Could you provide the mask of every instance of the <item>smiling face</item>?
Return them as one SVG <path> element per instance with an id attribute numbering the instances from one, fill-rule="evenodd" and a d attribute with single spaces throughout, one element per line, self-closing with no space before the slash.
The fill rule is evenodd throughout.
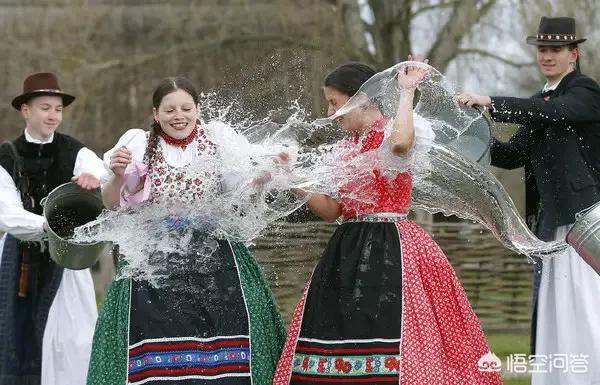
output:
<path id="1" fill-rule="evenodd" d="M 165 95 L 162 99 L 158 107 L 153 109 L 155 121 L 156 119 L 164 132 L 168 135 L 176 139 L 183 139 L 190 135 L 196 125 L 196 121 L 198 116 L 198 109 L 192 96 L 187 92 L 181 89 L 178 89 Z"/>
<path id="2" fill-rule="evenodd" d="M 39 96 L 31 99 L 25 104 L 21 105 L 21 113 L 26 122 L 28 133 L 37 139 L 44 140 L 48 139 L 55 131 L 62 121 L 63 102 L 62 97 L 56 96 Z"/>
<path id="3" fill-rule="evenodd" d="M 567 46 L 538 46 L 537 51 L 537 61 L 540 69 L 549 82 L 559 80 L 573 69 L 579 53 L 578 48 L 570 48 Z"/>

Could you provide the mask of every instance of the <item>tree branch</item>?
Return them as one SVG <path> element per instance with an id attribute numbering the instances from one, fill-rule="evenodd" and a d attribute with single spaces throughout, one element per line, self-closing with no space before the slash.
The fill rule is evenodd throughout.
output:
<path id="1" fill-rule="evenodd" d="M 437 4 L 424 6 L 417 9 L 413 12 L 411 13 L 411 17 L 415 17 L 420 14 L 426 12 L 433 10 L 447 8 L 452 7 L 458 3 L 459 2 L 455 0 L 453 1 L 445 2 Z"/>
<path id="2" fill-rule="evenodd" d="M 365 35 L 369 26 L 363 21 L 360 15 L 360 8 L 358 2 L 355 0 L 341 0 L 339 4 L 341 16 L 344 26 L 345 33 L 354 51 L 360 55 L 360 59 L 368 62 L 373 60 L 373 56 L 369 50 Z"/>
<path id="3" fill-rule="evenodd" d="M 373 27 L 372 34 L 376 49 L 376 61 L 379 68 L 386 68 L 400 61 L 405 59 L 410 52 L 410 24 L 411 19 L 410 12 L 414 0 L 369 0 L 369 5 L 373 12 L 375 20 Z"/>
<path id="4" fill-rule="evenodd" d="M 427 56 L 429 57 L 430 61 L 440 72 L 444 72 L 452 59 L 456 56 L 463 38 L 487 13 L 495 4 L 497 0 L 487 0 L 482 3 L 481 0 L 462 0 L 455 3 L 452 13 L 444 26 L 440 31 L 437 39 Z"/>
<path id="5" fill-rule="evenodd" d="M 519 68 L 525 66 L 536 66 L 536 61 L 522 62 L 514 61 L 500 56 L 493 53 L 489 51 L 484 50 L 475 48 L 468 48 L 466 49 L 460 49 L 456 51 L 457 56 L 460 55 L 476 55 L 491 58 L 499 61 L 505 64 L 515 67 Z"/>
<path id="6" fill-rule="evenodd" d="M 139 66 L 166 57 L 207 50 L 238 43 L 259 42 L 263 44 L 266 42 L 273 42 L 279 45 L 287 47 L 293 46 L 315 51 L 322 49 L 315 43 L 281 35 L 276 35 L 262 34 L 264 35 L 244 36 L 236 36 L 213 40 L 202 43 L 194 43 L 178 45 L 168 50 L 151 54 L 136 55 L 125 59 L 113 59 L 99 62 L 91 63 L 82 58 L 72 57 L 71 59 L 76 61 L 81 68 L 82 73 L 92 74 L 114 68 L 131 67 Z"/>

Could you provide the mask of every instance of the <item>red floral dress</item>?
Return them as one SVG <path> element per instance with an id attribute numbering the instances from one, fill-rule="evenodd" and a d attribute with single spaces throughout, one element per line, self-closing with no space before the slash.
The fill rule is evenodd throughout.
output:
<path id="1" fill-rule="evenodd" d="M 273 380 L 273 385 L 302 384 L 336 384 L 347 383 L 421 385 L 494 385 L 502 383 L 498 363 L 491 357 L 483 330 L 452 267 L 441 249 L 417 224 L 405 218 L 411 203 L 412 179 L 408 172 L 391 175 L 376 168 L 367 173 L 363 172 L 340 188 L 340 198 L 346 222 L 337 228 L 316 268 L 296 309 L 288 333 L 288 337 Z M 384 141 L 383 121 L 377 121 L 364 138 L 353 137 L 354 152 L 362 154 L 379 148 Z"/>

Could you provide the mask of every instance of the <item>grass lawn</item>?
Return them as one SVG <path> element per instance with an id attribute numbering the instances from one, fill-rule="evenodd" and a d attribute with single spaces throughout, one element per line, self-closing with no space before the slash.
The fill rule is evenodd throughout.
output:
<path id="1" fill-rule="evenodd" d="M 499 357 L 502 362 L 503 366 L 506 366 L 506 357 L 512 354 L 529 354 L 529 335 L 495 334 L 487 335 L 491 351 Z M 530 385 L 530 376 L 520 377 L 512 377 L 504 376 L 504 385 Z"/>
<path id="2" fill-rule="evenodd" d="M 529 335 L 503 334 L 491 334 L 487 336 L 492 352 L 495 354 L 504 362 L 509 355 L 514 354 L 529 354 L 529 349 L 530 339 Z"/>
<path id="3" fill-rule="evenodd" d="M 531 381 L 530 377 L 525 377 L 521 378 L 510 378 L 504 379 L 503 384 L 506 385 L 530 385 Z"/>

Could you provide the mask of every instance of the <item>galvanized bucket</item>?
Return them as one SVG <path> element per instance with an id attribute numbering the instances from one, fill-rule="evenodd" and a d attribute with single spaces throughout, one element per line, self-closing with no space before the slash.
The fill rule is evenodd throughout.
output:
<path id="1" fill-rule="evenodd" d="M 575 223 L 567 234 L 566 239 L 567 243 L 571 245 L 580 256 L 600 275 L 600 201 L 589 208 L 577 214 Z"/>
<path id="2" fill-rule="evenodd" d="M 94 265 L 98 260 L 100 256 L 110 251 L 112 247 L 112 242 L 79 243 L 68 239 L 74 234 L 74 229 L 96 219 L 104 207 L 99 189 L 93 190 L 86 190 L 73 183 L 69 182 L 54 188 L 42 202 L 44 209 L 43 213 L 48 225 L 48 236 L 49 252 L 52 259 L 59 265 L 66 268 L 77 270 L 88 268 Z"/>
<path id="3" fill-rule="evenodd" d="M 457 137 L 451 138 L 447 144 L 462 155 L 478 163 L 489 166 L 491 161 L 490 147 L 492 139 L 491 130 L 491 123 L 488 117 L 475 108 L 464 107 L 462 111 L 473 119 L 470 125 Z"/>
<path id="4" fill-rule="evenodd" d="M 491 161 L 490 148 L 492 142 L 491 121 L 481 110 L 475 107 L 461 107 L 459 112 L 452 96 L 446 89 L 441 89 L 435 100 L 430 99 L 422 102 L 429 107 L 418 112 L 423 117 L 437 123 L 434 127 L 436 137 L 435 142 L 449 147 L 458 153 L 473 161 L 485 166 L 489 166 Z M 455 130 L 460 129 L 460 134 Z M 464 126 L 468 121 L 468 126 Z"/>

